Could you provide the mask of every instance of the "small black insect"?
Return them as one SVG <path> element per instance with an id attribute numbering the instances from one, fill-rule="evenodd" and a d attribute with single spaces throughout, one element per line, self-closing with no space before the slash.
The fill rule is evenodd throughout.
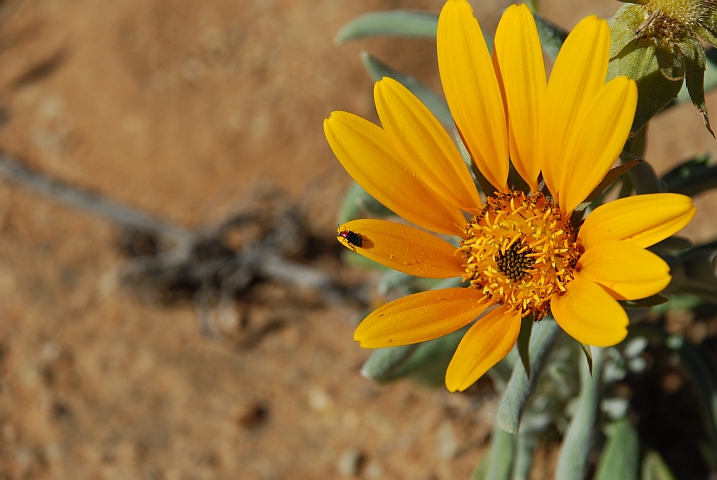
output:
<path id="1" fill-rule="evenodd" d="M 348 243 L 350 248 L 355 252 L 357 247 L 362 247 L 363 240 L 361 234 L 346 229 L 342 229 L 336 236 L 345 239 Z"/>

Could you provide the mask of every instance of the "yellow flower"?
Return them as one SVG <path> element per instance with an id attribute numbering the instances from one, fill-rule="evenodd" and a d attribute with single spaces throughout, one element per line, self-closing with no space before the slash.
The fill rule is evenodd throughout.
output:
<path id="1" fill-rule="evenodd" d="M 446 385 L 450 391 L 465 390 L 509 352 L 517 340 L 522 317 L 551 315 L 566 332 L 580 342 L 598 346 L 615 345 L 625 338 L 629 319 L 617 300 L 645 298 L 662 290 L 670 281 L 669 269 L 664 260 L 644 249 L 680 230 L 695 214 L 689 197 L 673 194 L 644 195 L 621 199 L 593 210 L 579 230 L 569 222 L 572 212 L 601 181 L 618 156 L 627 137 L 635 111 L 637 92 L 634 82 L 622 76 L 605 84 L 610 49 L 608 24 L 593 15 L 579 23 L 564 43 L 547 83 L 537 28 L 527 6 L 511 6 L 504 14 L 497 29 L 492 60 L 467 0 L 448 0 L 440 14 L 437 36 L 439 71 L 451 114 L 476 166 L 497 191 L 483 204 L 458 150 L 447 133 L 423 104 L 400 83 L 386 77 L 375 84 L 375 101 L 382 128 L 351 113 L 335 112 L 323 123 L 328 142 L 347 172 L 371 195 L 402 218 L 432 232 L 460 237 L 460 249 L 423 230 L 394 222 L 371 219 L 355 220 L 338 227 L 361 235 L 361 247 L 352 246 L 340 235 L 338 240 L 365 256 L 404 273 L 430 278 L 463 277 L 471 286 L 422 292 L 385 304 L 363 320 L 354 337 L 366 348 L 389 347 L 427 341 L 462 328 L 486 311 L 465 334 L 447 370 Z M 508 183 L 509 159 L 534 193 L 527 195 Z M 540 172 L 552 197 L 541 194 Z"/>

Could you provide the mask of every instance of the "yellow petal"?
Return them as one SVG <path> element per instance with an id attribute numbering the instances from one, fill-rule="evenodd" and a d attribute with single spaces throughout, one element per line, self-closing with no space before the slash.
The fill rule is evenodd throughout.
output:
<path id="1" fill-rule="evenodd" d="M 646 248 L 676 233 L 691 221 L 694 216 L 696 210 L 690 197 L 678 194 L 668 193 L 659 193 L 633 196 L 621 199 L 602 205 L 589 214 L 578 234 L 578 240 L 587 250 L 603 242 L 610 240 L 623 240 L 639 247 Z"/>
<path id="2" fill-rule="evenodd" d="M 463 264 L 464 260 L 462 255 L 456 256 L 456 247 L 438 237 L 412 227 L 384 220 L 363 219 L 349 222 L 340 226 L 337 232 L 337 237 L 341 243 L 358 253 L 370 259 L 401 272 L 420 277 L 429 278 L 446 278 L 461 277 L 464 272 Z M 351 245 L 340 234 L 344 229 L 361 235 L 361 247 Z"/>
<path id="3" fill-rule="evenodd" d="M 474 214 L 480 210 L 481 201 L 469 172 L 458 150 L 448 134 L 431 112 L 405 87 L 393 79 L 386 77 L 375 84 L 374 94 L 377 111 L 381 122 L 396 150 L 423 181 L 450 203 Z"/>
<path id="4" fill-rule="evenodd" d="M 499 87 L 484 38 L 477 21 L 473 15 L 472 9 L 466 0 L 448 0 L 440 14 L 437 32 L 437 50 L 440 76 L 449 107 L 458 129 L 476 165 L 491 184 L 501 191 L 506 191 L 508 171 L 508 137 L 506 127 L 506 117 Z"/>
<path id="5" fill-rule="evenodd" d="M 540 112 L 544 101 L 546 86 L 546 75 L 540 42 L 534 19 L 528 7 L 523 4 L 510 6 L 503 15 L 496 31 L 494 53 L 497 57 L 508 107 L 510 128 L 514 139 L 511 143 L 510 156 L 517 171 L 529 185 L 533 191 L 537 191 L 537 180 L 540 169 L 540 159 L 538 149 L 540 134 Z"/>
<path id="6" fill-rule="evenodd" d="M 652 252 L 625 242 L 612 240 L 595 245 L 583 254 L 577 263 L 575 277 L 599 283 L 615 298 L 619 300 L 634 300 L 648 297 L 662 291 L 670 282 L 670 269 L 666 262 Z"/>
<path id="7" fill-rule="evenodd" d="M 381 128 L 362 118 L 346 112 L 333 112 L 324 123 L 324 131 L 330 146 L 338 159 L 352 178 L 377 200 L 398 215 L 415 224 L 433 231 L 453 235 L 463 235 L 466 221 L 460 209 L 447 203 L 418 177 L 395 152 L 389 138 Z"/>
<path id="8" fill-rule="evenodd" d="M 551 301 L 552 314 L 563 330 L 579 342 L 596 346 L 612 346 L 621 342 L 627 335 L 628 318 L 626 313 L 617 301 L 603 288 L 592 281 L 577 278 L 567 284 L 565 293 L 560 296 L 555 295 Z"/>
<path id="9" fill-rule="evenodd" d="M 452 392 L 465 390 L 478 380 L 481 376 L 508 354 L 513 347 L 517 339 L 521 323 L 520 315 L 516 312 L 507 312 L 506 306 L 500 306 L 479 319 L 466 333 L 459 345 L 448 367 L 445 380 L 447 389 Z"/>
<path id="10" fill-rule="evenodd" d="M 569 141 L 564 160 L 558 199 L 563 211 L 570 212 L 582 202 L 602 180 L 614 163 L 623 147 L 630 131 L 637 103 L 637 88 L 634 81 L 626 77 L 617 77 L 602 87 L 584 109 L 579 114 L 575 123 L 565 134 Z"/>
<path id="11" fill-rule="evenodd" d="M 479 290 L 471 288 L 450 288 L 452 289 L 432 290 L 411 295 L 391 302 L 377 309 L 361 322 L 354 333 L 354 338 L 363 348 L 377 348 L 404 345 L 427 341 L 449 334 L 467 325 L 483 312 L 491 303 Z"/>
<path id="12" fill-rule="evenodd" d="M 542 112 L 543 119 L 542 158 L 542 170 L 547 186 L 556 197 L 560 195 L 561 177 L 564 172 L 564 162 L 570 159 L 566 158 L 568 137 L 567 133 L 575 123 L 579 114 L 605 82 L 609 55 L 609 28 L 607 22 L 594 16 L 585 18 L 573 29 L 560 50 L 550 77 L 545 95 L 545 102 Z"/>

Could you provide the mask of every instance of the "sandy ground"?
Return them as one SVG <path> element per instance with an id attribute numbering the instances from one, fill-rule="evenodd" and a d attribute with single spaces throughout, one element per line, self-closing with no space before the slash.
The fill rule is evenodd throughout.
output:
<path id="1" fill-rule="evenodd" d="M 247 305 L 235 305 L 219 316 L 220 334 L 213 339 L 200 335 L 196 311 L 190 302 L 157 306 L 120 286 L 116 275 L 126 259 L 117 247 L 117 232 L 112 224 L 2 182 L 0 190 L 0 479 L 313 479 L 355 475 L 362 478 L 427 479 L 467 478 L 485 449 L 496 401 L 489 395 L 453 395 L 404 382 L 380 387 L 359 376 L 360 365 L 368 355 L 351 340 L 359 312 L 352 306 L 300 301 L 285 288 L 262 290 L 247 319 Z M 363 49 L 438 88 L 434 44 L 427 40 L 372 39 L 335 47 L 331 38 L 344 22 L 363 12 L 391 8 L 440 9 L 440 1 L 143 0 L 104 2 L 93 0 L 21 1 L 0 2 L 0 149 L 37 170 L 189 228 L 215 222 L 241 206 L 257 184 L 280 187 L 307 212 L 310 230 L 333 236 L 336 208 L 348 180 L 324 141 L 320 122 L 333 110 L 344 109 L 375 120 L 370 82 L 357 56 Z M 681 106 L 659 118 L 651 128 L 648 158 L 663 172 L 681 158 L 717 148 L 692 107 Z M 569 28 L 589 12 L 609 18 L 620 3 L 545 0 L 544 14 Z M 717 233 L 709 206 L 715 199 L 697 200 L 704 207 L 687 233 L 697 241 Z M 490 31 L 508 1 L 476 2 L 476 14 Z M 243 331 L 276 319 L 282 325 L 249 345 L 236 341 Z M 324 261 L 341 271 L 334 251 Z M 554 452 L 546 451 L 538 461 L 549 465 Z M 344 273 L 373 282 L 373 277 L 350 271 Z M 710 96 L 708 106 L 717 113 L 717 98 Z M 535 475 L 548 479 L 547 466 Z"/>

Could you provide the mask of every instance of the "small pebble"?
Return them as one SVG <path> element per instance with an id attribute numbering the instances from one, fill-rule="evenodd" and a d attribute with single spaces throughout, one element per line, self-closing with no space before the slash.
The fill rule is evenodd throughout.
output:
<path id="1" fill-rule="evenodd" d="M 365 460 L 364 454 L 356 448 L 349 448 L 344 450 L 340 456 L 337 464 L 338 472 L 343 476 L 348 477 L 357 476 L 360 472 Z"/>
<path id="2" fill-rule="evenodd" d="M 264 425 L 268 419 L 269 415 L 269 409 L 268 405 L 262 402 L 253 402 L 244 408 L 237 418 L 237 422 L 241 428 L 249 430 L 254 430 Z"/>

